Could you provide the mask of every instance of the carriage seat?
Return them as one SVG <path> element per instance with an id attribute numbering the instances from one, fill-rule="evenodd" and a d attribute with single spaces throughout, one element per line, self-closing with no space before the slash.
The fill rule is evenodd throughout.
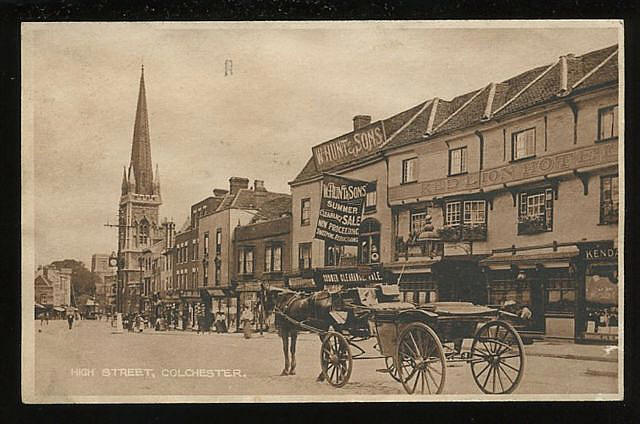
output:
<path id="1" fill-rule="evenodd" d="M 376 311 L 391 311 L 402 310 L 413 309 L 416 307 L 411 303 L 400 301 L 394 301 L 392 302 L 383 302 L 370 306 L 370 308 Z"/>
<path id="2" fill-rule="evenodd" d="M 481 305 L 477 305 L 470 302 L 434 302 L 420 306 L 420 309 L 431 311 L 443 316 L 450 315 L 493 315 L 498 310 Z"/>

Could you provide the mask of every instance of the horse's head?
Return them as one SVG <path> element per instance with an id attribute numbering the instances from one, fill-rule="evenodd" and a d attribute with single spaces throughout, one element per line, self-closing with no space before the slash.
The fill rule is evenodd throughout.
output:
<path id="1" fill-rule="evenodd" d="M 263 283 L 262 282 L 260 292 L 260 299 L 263 305 L 263 309 L 266 317 L 270 316 L 274 311 L 283 295 L 290 292 L 290 290 L 285 289 L 277 287 L 272 287 Z"/>

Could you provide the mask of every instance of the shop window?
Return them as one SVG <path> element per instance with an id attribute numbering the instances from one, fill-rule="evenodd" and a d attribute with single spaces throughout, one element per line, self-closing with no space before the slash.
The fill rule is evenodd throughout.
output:
<path id="1" fill-rule="evenodd" d="M 377 182 L 373 181 L 375 182 L 370 182 L 367 186 L 367 193 L 365 203 L 365 213 L 371 213 L 376 211 L 377 203 Z"/>
<path id="2" fill-rule="evenodd" d="M 606 140 L 618 137 L 618 105 L 607 107 L 599 110 L 598 129 L 598 141 Z"/>
<path id="3" fill-rule="evenodd" d="M 488 304 L 496 306 L 503 305 L 508 301 L 513 301 L 519 304 L 530 305 L 531 303 L 531 293 L 529 283 L 525 281 L 501 280 L 493 280 L 488 287 Z"/>
<path id="4" fill-rule="evenodd" d="M 552 231 L 553 227 L 553 189 L 546 189 L 529 192 L 523 192 L 519 194 L 518 229 L 518 235 L 534 234 L 547 231 Z"/>
<path id="5" fill-rule="evenodd" d="M 359 232 L 359 239 L 358 256 L 360 264 L 368 264 L 380 262 L 380 223 L 374 219 L 367 219 L 360 225 Z"/>
<path id="6" fill-rule="evenodd" d="M 311 269 L 312 263 L 312 243 L 300 243 L 299 246 L 299 269 L 303 270 L 307 269 Z"/>
<path id="7" fill-rule="evenodd" d="M 448 173 L 450 176 L 465 173 L 467 172 L 467 146 L 459 148 L 450 150 L 449 153 L 449 168 Z"/>
<path id="8" fill-rule="evenodd" d="M 305 226 L 310 225 L 311 200 L 308 198 L 306 198 L 301 200 L 301 226 Z"/>
<path id="9" fill-rule="evenodd" d="M 598 334 L 596 335 L 608 334 L 617 335 L 618 329 L 618 311 L 619 289 L 617 282 L 617 266 L 589 266 L 586 273 L 585 288 L 586 324 L 585 330 L 589 334 Z"/>
<path id="10" fill-rule="evenodd" d="M 545 309 L 546 313 L 551 313 L 568 314 L 573 315 L 575 311 L 576 289 L 573 280 L 569 279 L 564 279 L 552 278 L 547 281 L 545 288 Z"/>
<path id="11" fill-rule="evenodd" d="M 417 180 L 416 169 L 417 162 L 417 158 L 407 159 L 402 161 L 402 184 L 414 182 Z"/>
<path id="12" fill-rule="evenodd" d="M 520 131 L 512 134 L 512 160 L 518 160 L 536 156 L 535 155 L 535 128 L 531 128 L 526 130 Z"/>
<path id="13" fill-rule="evenodd" d="M 274 245 L 265 247 L 265 272 L 282 272 L 282 246 L 278 245 Z"/>
<path id="14" fill-rule="evenodd" d="M 254 251 L 252 247 L 241 247 L 238 251 L 238 273 L 242 275 L 253 275 L 254 255 Z"/>
<path id="15" fill-rule="evenodd" d="M 208 257 L 209 251 L 209 234 L 210 233 L 206 232 L 204 234 L 204 248 L 203 246 L 204 252 L 204 256 L 207 257 Z"/>
<path id="16" fill-rule="evenodd" d="M 618 175 L 601 176 L 600 210 L 600 223 L 605 224 L 618 223 L 619 201 L 619 188 Z"/>
<path id="17" fill-rule="evenodd" d="M 345 246 L 329 241 L 324 241 L 325 251 L 324 262 L 325 266 L 353 266 L 357 265 L 357 257 L 358 259 L 357 247 L 353 246 Z"/>

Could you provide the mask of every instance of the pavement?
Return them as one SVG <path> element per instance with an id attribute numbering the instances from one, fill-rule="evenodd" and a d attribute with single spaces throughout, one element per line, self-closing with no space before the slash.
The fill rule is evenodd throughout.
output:
<path id="1" fill-rule="evenodd" d="M 297 373 L 293 376 L 279 376 L 283 365 L 282 342 L 275 333 L 254 334 L 251 339 L 244 339 L 242 333 L 210 334 L 176 331 L 158 332 L 148 329 L 141 333 L 115 333 L 108 322 L 83 320 L 69 330 L 64 321 L 53 321 L 41 328 L 36 321 L 35 352 L 36 395 L 74 400 L 80 396 L 111 395 L 115 396 L 156 395 L 171 395 L 208 396 L 211 401 L 220 400 L 219 395 L 246 395 L 253 396 L 276 395 L 296 396 L 305 395 L 335 396 L 382 395 L 407 396 L 402 386 L 380 370 L 385 367 L 383 359 L 354 361 L 353 372 L 348 383 L 339 389 L 314 381 L 320 369 L 319 362 L 320 341 L 316 335 L 305 333 L 299 334 L 297 350 Z M 614 347 L 545 341 L 537 341 L 525 347 L 526 361 L 524 377 L 514 395 L 560 394 L 575 395 L 616 394 L 618 390 L 617 351 Z M 474 382 L 468 364 L 454 363 L 447 367 L 444 395 L 469 395 L 485 397 Z M 360 344 L 369 353 L 376 354 L 373 339 Z"/>

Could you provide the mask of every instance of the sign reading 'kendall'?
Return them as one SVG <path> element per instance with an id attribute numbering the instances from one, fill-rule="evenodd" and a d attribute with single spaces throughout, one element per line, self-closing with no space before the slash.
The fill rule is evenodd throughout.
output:
<path id="1" fill-rule="evenodd" d="M 336 176 L 325 175 L 322 184 L 322 195 L 318 220 L 316 228 L 315 238 L 332 241 L 342 245 L 358 245 L 359 227 L 361 223 L 368 183 Z"/>
<path id="2" fill-rule="evenodd" d="M 330 169 L 338 165 L 352 161 L 363 157 L 374 152 L 384 145 L 386 138 L 384 128 L 382 121 L 378 121 L 345 135 L 316 146 L 312 148 L 313 154 L 317 169 L 323 171 Z"/>

